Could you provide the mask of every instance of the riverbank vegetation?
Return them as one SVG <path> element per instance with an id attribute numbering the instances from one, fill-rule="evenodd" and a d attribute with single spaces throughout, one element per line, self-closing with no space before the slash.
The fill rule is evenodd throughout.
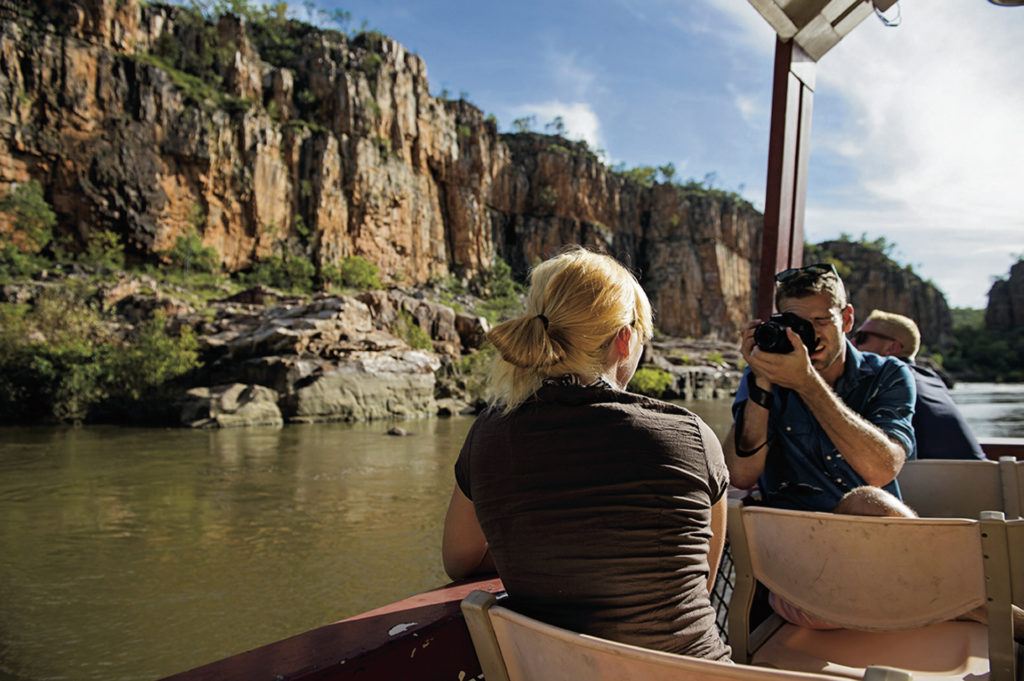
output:
<path id="1" fill-rule="evenodd" d="M 4 421 L 16 423 L 39 420 L 73 422 L 87 420 L 94 408 L 103 405 L 113 409 L 120 404 L 163 397 L 172 381 L 198 368 L 197 340 L 189 327 L 170 332 L 164 314 L 158 311 L 152 318 L 126 333 L 112 330 L 109 318 L 95 297 L 95 292 L 87 282 L 72 280 L 65 286 L 43 289 L 31 304 L 0 303 L 0 410 Z"/>
<path id="2" fill-rule="evenodd" d="M 197 212 L 190 228 L 151 262 L 128 267 L 123 246 L 114 232 L 99 230 L 77 245 L 54 235 L 56 219 L 37 181 L 20 184 L 0 195 L 0 212 L 6 220 L 0 241 L 0 422 L 115 420 L 146 402 L 157 404 L 189 387 L 204 369 L 198 329 L 215 315 L 210 301 L 223 301 L 251 287 L 268 287 L 290 296 L 309 297 L 317 293 L 352 294 L 384 288 L 377 266 L 357 255 L 321 267 L 301 255 L 286 253 L 267 257 L 232 275 L 222 270 L 218 250 L 202 244 L 203 216 Z M 931 357 L 957 379 L 1024 382 L 1024 336 L 1018 330 L 986 331 L 981 311 L 956 310 L 955 345 Z M 496 323 L 519 309 L 523 289 L 502 259 L 496 259 L 492 267 L 469 283 L 452 275 L 437 278 L 416 291 L 416 295 Z M 480 399 L 492 355 L 487 349 L 446 364 L 438 380 L 451 379 L 472 399 Z M 653 396 L 664 395 L 674 379 L 670 373 L 652 366 L 640 369 L 629 388 Z M 432 339 L 411 315 L 399 312 L 391 331 L 413 348 L 432 349 Z M 697 359 L 677 350 L 666 351 L 666 360 L 673 364 L 722 363 L 720 353 L 711 348 Z M 130 287 L 133 310 L 125 308 L 123 288 Z"/>
<path id="3" fill-rule="evenodd" d="M 266 257 L 234 275 L 222 271 L 220 253 L 201 242 L 202 215 L 196 215 L 191 228 L 153 262 L 128 267 L 119 236 L 109 231 L 97 231 L 79 246 L 55 236 L 56 218 L 37 181 L 16 185 L 0 195 L 0 216 L 6 220 L 0 239 L 0 422 L 21 423 L 36 421 L 77 422 L 101 419 L 112 420 L 143 402 L 155 403 L 170 399 L 203 370 L 203 358 L 195 330 L 176 313 L 189 309 L 195 324 L 212 317 L 211 301 L 225 300 L 248 288 L 265 287 L 296 297 L 310 297 L 317 293 L 354 294 L 383 288 L 378 266 L 356 255 L 320 267 L 301 255 L 287 254 Z M 494 323 L 518 308 L 522 287 L 512 279 L 510 266 L 500 259 L 471 284 L 448 275 L 424 287 L 423 294 L 458 310 L 481 316 Z M 432 349 L 431 336 L 404 310 L 398 314 L 392 332 L 414 348 Z M 479 394 L 486 363 L 483 357 L 462 362 L 453 370 L 460 380 Z"/>

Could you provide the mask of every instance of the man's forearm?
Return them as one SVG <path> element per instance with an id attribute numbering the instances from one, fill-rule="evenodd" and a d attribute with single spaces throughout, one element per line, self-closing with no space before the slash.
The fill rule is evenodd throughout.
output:
<path id="1" fill-rule="evenodd" d="M 820 377 L 807 385 L 799 394 L 838 451 L 867 484 L 880 487 L 892 481 L 901 470 L 906 454 L 902 446 L 888 437 L 882 430 L 849 408 Z"/>
<path id="2" fill-rule="evenodd" d="M 748 399 L 742 406 L 742 432 L 736 433 L 736 423 L 734 423 L 723 443 L 723 450 L 732 485 L 743 489 L 752 487 L 764 471 L 767 453 L 767 432 L 769 411 Z"/>

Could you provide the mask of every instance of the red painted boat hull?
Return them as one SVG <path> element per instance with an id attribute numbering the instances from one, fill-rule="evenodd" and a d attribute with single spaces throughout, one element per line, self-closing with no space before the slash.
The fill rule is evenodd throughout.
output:
<path id="1" fill-rule="evenodd" d="M 500 579 L 492 578 L 461 581 L 237 655 L 168 677 L 162 681 L 336 681 L 351 679 L 416 679 L 420 681 L 467 681 L 480 675 L 481 671 L 459 607 L 460 601 L 474 589 L 500 593 L 503 589 Z"/>

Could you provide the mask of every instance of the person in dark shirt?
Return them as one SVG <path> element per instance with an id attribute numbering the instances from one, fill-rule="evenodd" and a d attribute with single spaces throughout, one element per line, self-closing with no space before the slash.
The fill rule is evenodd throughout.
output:
<path id="1" fill-rule="evenodd" d="M 731 652 L 719 635 L 709 595 L 724 541 L 727 474 L 721 446 L 711 429 L 698 416 L 681 407 L 626 391 L 654 327 L 648 298 L 631 273 L 610 257 L 575 247 L 535 267 L 523 315 L 497 326 L 487 335 L 498 354 L 491 377 L 492 403 L 474 422 L 455 464 L 456 481 L 445 522 L 441 553 L 446 571 L 454 580 L 495 566 L 510 597 L 511 606 L 527 615 L 570 630 L 653 649 L 725 661 Z"/>
<path id="2" fill-rule="evenodd" d="M 920 348 L 921 338 L 917 324 L 910 317 L 874 309 L 852 337 L 853 345 L 860 351 L 896 357 L 904 361 L 913 373 L 917 391 L 913 423 L 917 444 L 917 459 L 987 459 L 967 422 L 955 404 L 942 378 L 934 371 L 916 363 L 916 356 Z"/>

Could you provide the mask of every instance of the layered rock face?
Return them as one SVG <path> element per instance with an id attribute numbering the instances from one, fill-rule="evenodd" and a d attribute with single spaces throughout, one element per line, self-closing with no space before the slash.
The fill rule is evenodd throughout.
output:
<path id="1" fill-rule="evenodd" d="M 1011 267 L 1008 279 L 994 282 L 988 294 L 988 304 L 985 317 L 985 326 L 989 329 L 1010 329 L 1024 327 L 1024 260 L 1020 260 Z"/>
<path id="2" fill-rule="evenodd" d="M 584 145 L 549 136 L 526 134 L 504 136 L 471 104 L 431 97 L 423 60 L 381 34 L 346 35 L 284 20 L 261 26 L 229 15 L 212 25 L 185 8 L 123 0 L 70 3 L 47 0 L 0 26 L 0 187 L 38 178 L 59 218 L 59 230 L 81 243 L 98 230 L 114 231 L 135 261 L 154 261 L 192 228 L 219 253 L 224 268 L 238 271 L 267 256 L 288 254 L 308 258 L 321 267 L 356 254 L 380 266 L 385 282 L 417 284 L 448 274 L 471 280 L 502 256 L 521 278 L 531 264 L 571 242 L 603 248 L 633 266 L 652 298 L 660 331 L 681 336 L 734 338 L 754 307 L 761 216 L 747 204 L 666 184 L 644 187 L 608 170 Z M 285 47 L 257 49 L 271 28 Z"/>
<path id="3" fill-rule="evenodd" d="M 894 262 L 882 252 L 854 242 L 844 241 L 828 241 L 817 245 L 815 255 L 805 255 L 806 262 L 814 262 L 808 258 L 820 257 L 819 252 L 829 254 L 849 269 L 841 274 L 856 315 L 855 328 L 875 309 L 902 314 L 914 319 L 921 332 L 923 345 L 933 348 L 948 346 L 952 340 L 952 315 L 944 296 L 938 288 Z"/>

